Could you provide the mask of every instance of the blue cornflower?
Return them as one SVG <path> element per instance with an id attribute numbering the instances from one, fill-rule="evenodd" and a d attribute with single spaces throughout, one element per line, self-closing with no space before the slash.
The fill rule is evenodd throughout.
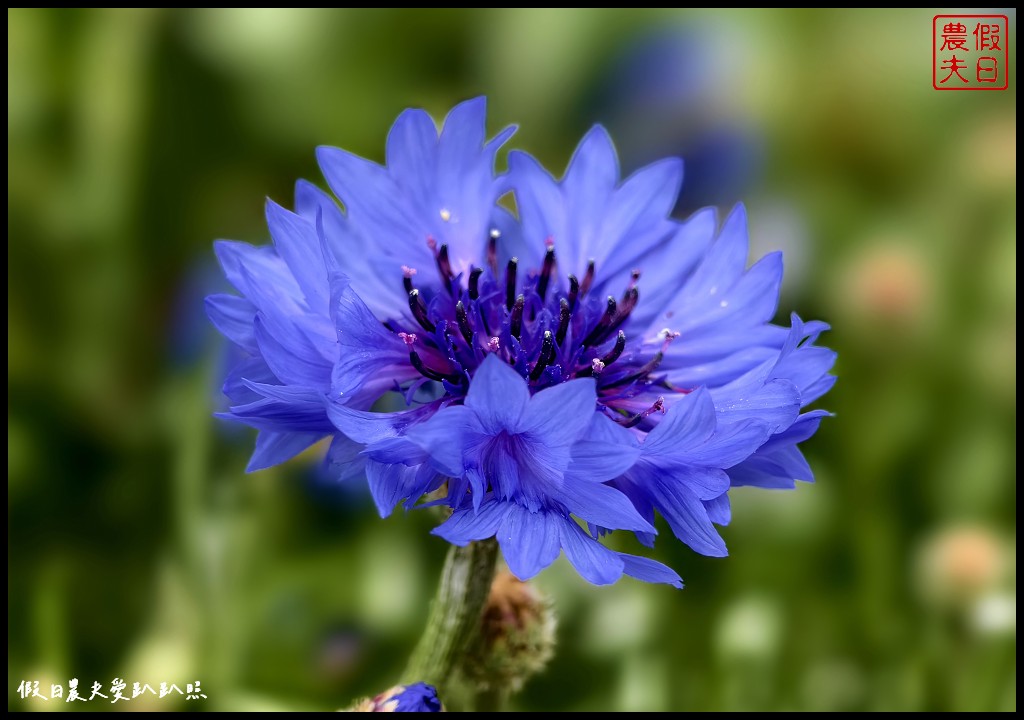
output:
<path id="1" fill-rule="evenodd" d="M 704 555 L 726 554 L 716 527 L 730 522 L 728 488 L 738 484 L 779 487 L 814 478 L 796 445 L 813 434 L 824 412 L 801 410 L 831 387 L 834 352 L 813 344 L 826 325 L 793 319 L 791 329 L 773 325 L 782 273 L 781 254 L 767 255 L 747 270 L 746 213 L 738 207 L 720 224 L 711 209 L 680 222 L 668 217 L 682 182 L 681 162 L 663 159 L 621 181 L 615 149 L 601 126 L 586 134 L 562 179 L 557 181 L 526 153 L 511 151 L 508 174 L 494 175 L 494 155 L 513 130 L 486 141 L 482 98 L 452 109 L 440 133 L 426 112 L 409 109 L 398 118 L 388 138 L 386 167 L 333 148 L 319 149 L 320 167 L 345 209 L 309 183 L 297 185 L 295 213 L 267 204 L 274 249 L 222 243 L 218 250 L 227 275 L 245 297 L 215 296 L 208 304 L 216 326 L 252 355 L 224 386 L 235 405 L 226 415 L 261 429 L 251 469 L 282 461 L 325 435 L 333 436 L 329 457 L 343 475 L 365 472 L 381 515 L 434 493 L 453 513 L 435 532 L 456 545 L 496 536 L 511 571 L 525 580 L 564 553 L 582 576 L 597 585 L 616 581 L 622 574 L 682 586 L 678 574 L 653 560 L 611 551 L 597 539 L 608 530 L 631 531 L 645 544 L 653 542 L 656 509 L 679 539 Z M 407 409 L 375 413 L 371 406 L 388 392 L 403 397 Z M 516 198 L 517 218 L 496 203 L 508 191 Z"/>
<path id="2" fill-rule="evenodd" d="M 356 712 L 443 712 L 444 709 L 434 686 L 420 682 L 407 685 L 398 685 L 374 697 L 359 702 L 350 710 Z"/>
<path id="3" fill-rule="evenodd" d="M 443 708 L 438 698 L 436 689 L 431 685 L 424 683 L 414 683 L 407 686 L 392 698 L 397 703 L 394 712 L 441 712 Z"/>

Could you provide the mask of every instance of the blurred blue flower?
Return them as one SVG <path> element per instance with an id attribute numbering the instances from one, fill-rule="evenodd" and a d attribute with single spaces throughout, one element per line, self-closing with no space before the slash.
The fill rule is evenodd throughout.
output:
<path id="1" fill-rule="evenodd" d="M 251 356 L 229 376 L 224 390 L 236 404 L 225 416 L 260 429 L 250 470 L 284 461 L 322 436 L 333 436 L 329 458 L 343 476 L 365 473 L 381 515 L 433 493 L 453 514 L 434 532 L 457 545 L 496 536 L 511 571 L 525 580 L 564 553 L 582 576 L 595 584 L 613 583 L 623 574 L 682 587 L 678 574 L 653 560 L 611 551 L 597 539 L 610 530 L 632 531 L 648 546 L 654 540 L 654 510 L 663 514 L 677 538 L 703 554 L 725 555 L 725 545 L 714 526 L 730 522 L 728 491 L 732 485 L 786 486 L 814 478 L 796 445 L 814 433 L 824 412 L 800 410 L 830 388 L 834 353 L 813 343 L 826 326 L 793 318 L 791 329 L 773 325 L 783 267 L 778 252 L 747 268 L 746 216 L 741 206 L 720 224 L 710 209 L 679 223 L 669 217 L 682 181 L 682 163 L 672 158 L 652 164 L 622 181 L 612 140 L 601 126 L 586 134 L 560 182 L 527 153 L 511 151 L 507 175 L 494 175 L 494 155 L 514 129 L 485 140 L 485 101 L 479 98 L 453 108 L 439 134 L 429 115 L 419 109 L 402 112 L 388 136 L 386 167 L 333 148 L 319 149 L 320 166 L 343 207 L 307 182 L 297 184 L 295 213 L 267 203 L 273 249 L 221 242 L 217 249 L 225 272 L 244 297 L 213 295 L 207 305 L 214 324 Z M 394 412 L 373 411 L 375 402 L 393 392 L 406 406 Z M 517 218 L 496 203 L 509 190 L 516 196 Z"/>
<path id="2" fill-rule="evenodd" d="M 744 196 L 761 174 L 764 163 L 764 132 L 749 120 L 749 113 L 740 112 L 734 101 L 744 81 L 741 70 L 755 59 L 747 57 L 749 43 L 738 32 L 734 24 L 712 17 L 647 28 L 623 44 L 620 51 L 611 55 L 607 66 L 598 75 L 586 109 L 588 116 L 602 119 L 613 133 L 624 166 L 631 169 L 668 154 L 685 157 L 687 182 L 678 197 L 674 211 L 684 214 L 706 206 L 728 207 Z"/>

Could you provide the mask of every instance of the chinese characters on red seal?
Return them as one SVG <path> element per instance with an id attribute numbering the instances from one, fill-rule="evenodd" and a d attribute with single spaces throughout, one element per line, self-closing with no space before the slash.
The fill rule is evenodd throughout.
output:
<path id="1" fill-rule="evenodd" d="M 1008 68 L 1008 18 L 1004 15 L 938 15 L 933 18 L 933 87 L 938 90 L 1005 90 L 1009 87 Z"/>

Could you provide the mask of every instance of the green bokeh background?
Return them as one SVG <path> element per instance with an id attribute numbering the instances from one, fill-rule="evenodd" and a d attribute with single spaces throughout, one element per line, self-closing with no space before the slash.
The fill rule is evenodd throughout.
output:
<path id="1" fill-rule="evenodd" d="M 213 420 L 225 350 L 203 316 L 202 294 L 220 287 L 210 245 L 218 236 L 264 243 L 263 198 L 289 203 L 295 178 L 320 179 L 312 149 L 332 143 L 381 161 L 386 128 L 402 108 L 421 105 L 439 116 L 460 99 L 487 94 L 490 130 L 520 122 L 514 143 L 561 170 L 582 132 L 599 120 L 623 138 L 624 165 L 633 167 L 651 153 L 677 153 L 649 124 L 700 149 L 704 130 L 727 127 L 751 141 L 739 183 L 719 191 L 714 202 L 746 201 L 755 253 L 784 248 L 788 274 L 780 310 L 833 323 L 825 342 L 839 351 L 838 384 L 823 404 L 836 413 L 805 448 L 819 481 L 790 492 L 736 491 L 727 559 L 706 559 L 663 537 L 656 553 L 687 580 L 684 592 L 625 580 L 608 589 L 588 586 L 562 559 L 537 579 L 561 615 L 558 655 L 513 703 L 522 710 L 1015 710 L 1016 13 L 1010 10 L 1010 89 L 1005 92 L 937 92 L 931 88 L 931 11 L 685 11 L 8 10 L 9 709 L 68 709 L 66 703 L 20 698 L 18 683 L 112 682 L 201 682 L 208 701 L 135 700 L 129 709 L 330 709 L 389 686 L 416 641 L 446 548 L 425 511 L 379 520 L 361 487 L 340 488 L 319 473 L 316 452 L 273 470 L 244 475 L 252 433 Z M 620 69 L 658 33 L 678 36 L 684 59 L 649 63 L 623 84 Z M 666 90 L 637 109 L 621 89 L 649 81 Z M 98 700 L 75 708 L 109 709 Z"/>

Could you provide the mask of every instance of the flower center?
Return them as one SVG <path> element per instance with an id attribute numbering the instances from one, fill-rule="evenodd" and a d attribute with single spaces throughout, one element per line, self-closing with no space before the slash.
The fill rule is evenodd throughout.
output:
<path id="1" fill-rule="evenodd" d="M 664 329 L 654 341 L 628 337 L 622 328 L 639 302 L 639 270 L 634 270 L 620 299 L 612 295 L 601 298 L 592 292 L 596 263 L 591 259 L 582 280 L 570 273 L 563 287 L 557 287 L 555 243 L 549 238 L 541 268 L 521 274 L 518 259 L 513 257 L 500 269 L 497 250 L 498 230 L 490 234 L 485 267 L 471 267 L 468 277 L 453 272 L 448 247 L 427 239 L 434 256 L 439 284 L 424 285 L 422 292 L 413 281 L 421 275 L 416 268 L 401 266 L 411 320 L 385 322 L 408 346 L 410 363 L 423 377 L 414 386 L 429 380 L 441 383 L 449 397 L 464 397 L 475 370 L 489 353 L 497 355 L 526 378 L 532 392 L 575 378 L 595 377 L 599 401 L 614 419 L 631 428 L 655 412 L 664 412 L 663 396 L 637 410 L 638 395 L 657 389 L 683 393 L 655 374 L 668 344 L 679 334 Z"/>

